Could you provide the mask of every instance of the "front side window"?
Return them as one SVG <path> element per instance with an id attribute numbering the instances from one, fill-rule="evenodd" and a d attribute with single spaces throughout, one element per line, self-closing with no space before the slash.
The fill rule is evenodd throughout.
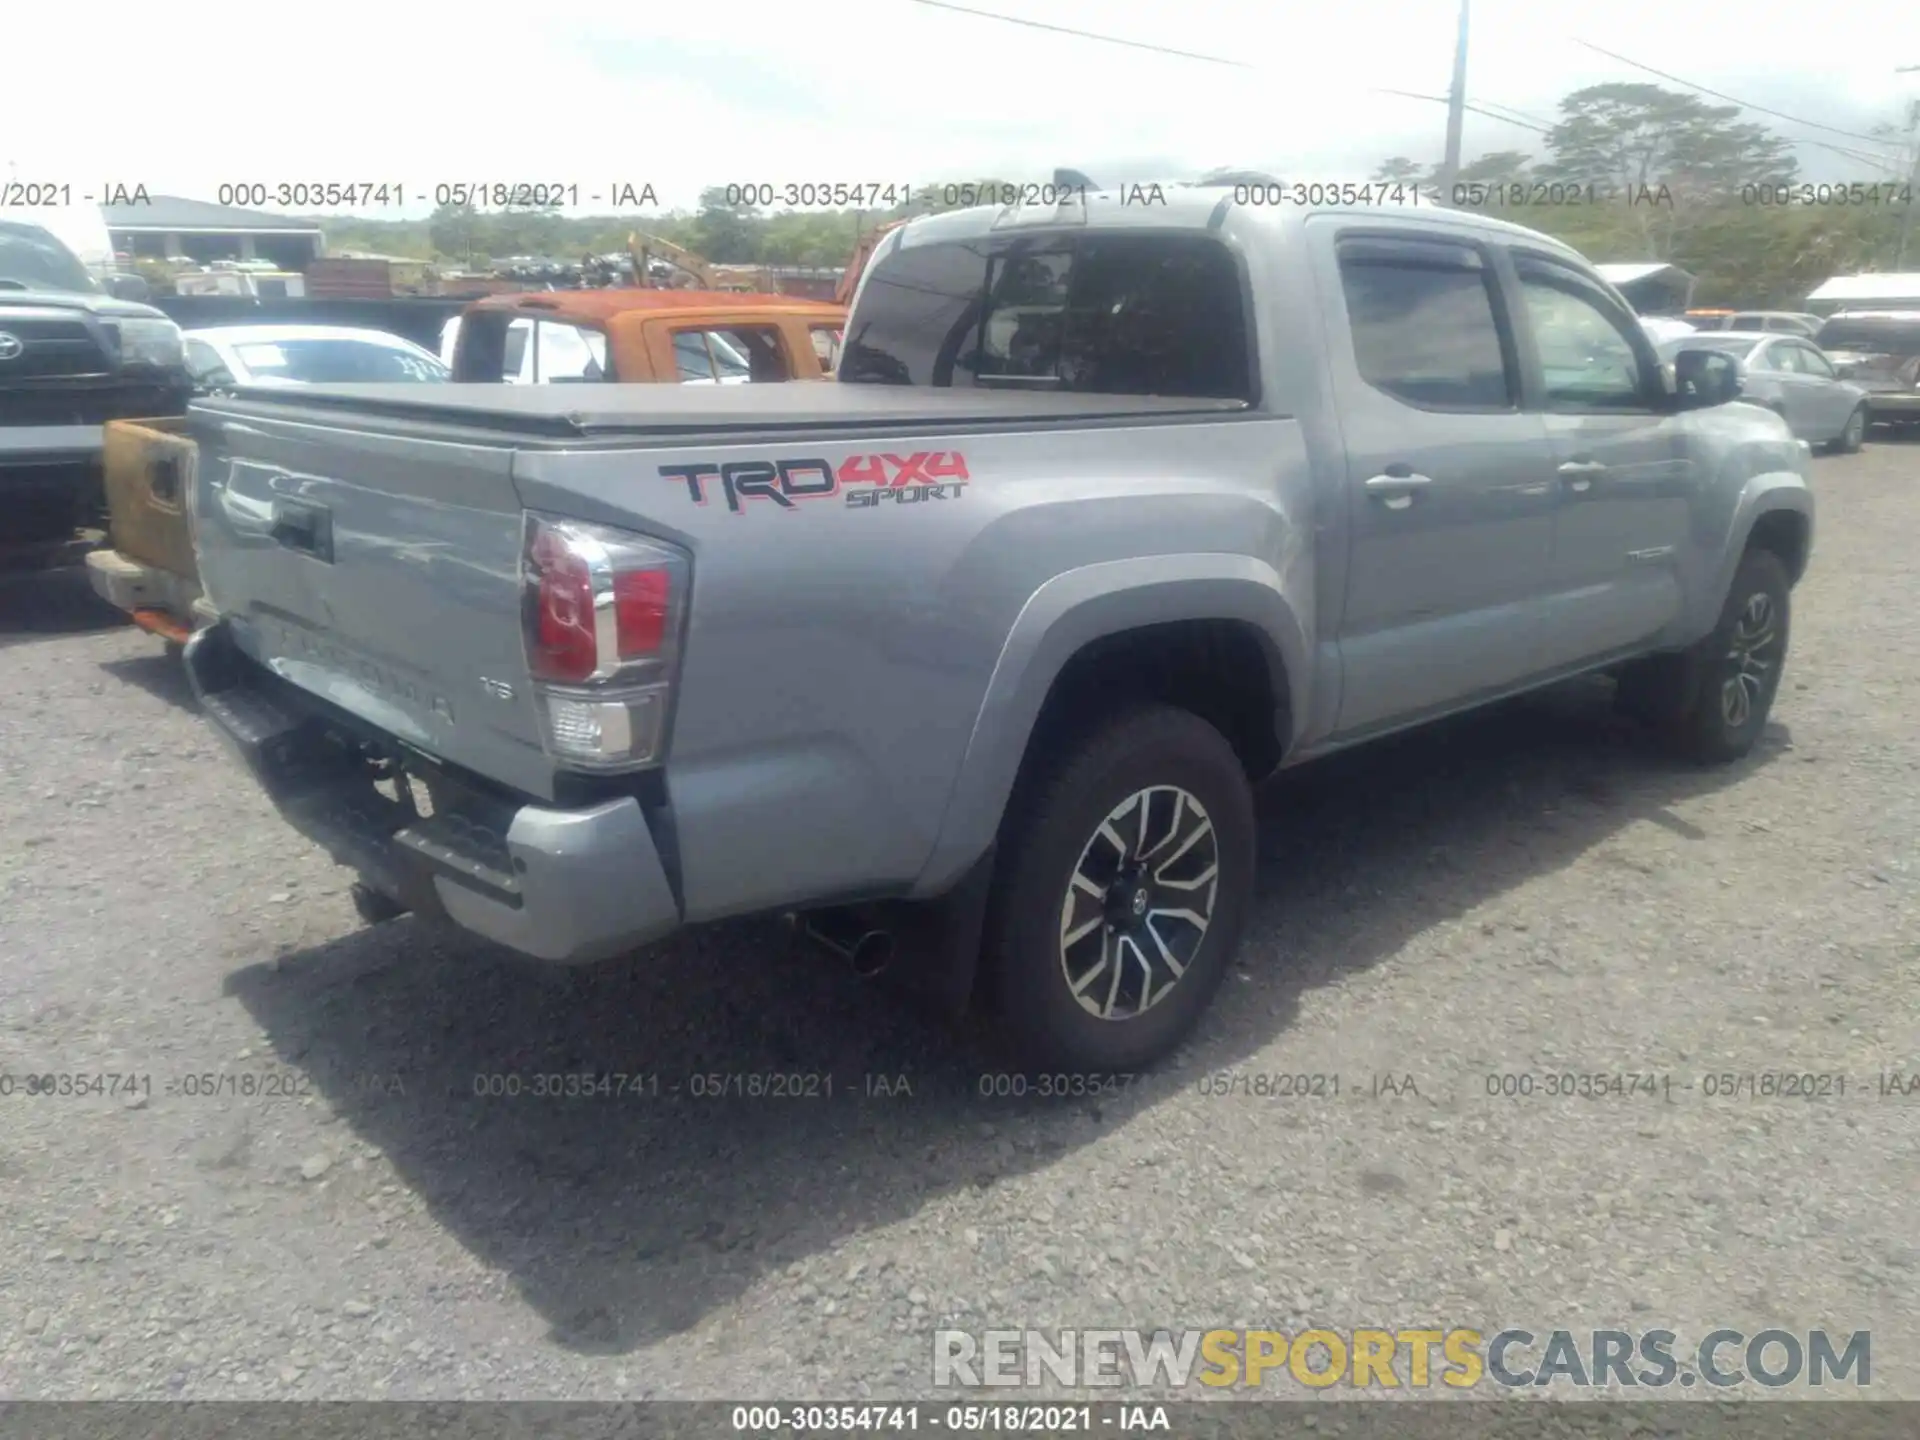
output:
<path id="1" fill-rule="evenodd" d="M 1339 246 L 1340 272 L 1358 371 L 1371 386 L 1416 408 L 1443 410 L 1509 409 L 1516 403 L 1517 390 L 1496 319 L 1490 275 L 1477 253 L 1461 246 L 1387 241 L 1354 241 Z"/>
<path id="2" fill-rule="evenodd" d="M 1622 320 L 1571 270 L 1522 256 L 1515 258 L 1523 299 L 1533 331 L 1549 404 L 1574 409 L 1639 409 L 1648 405 L 1649 388 L 1639 355 L 1628 337 Z"/>
<path id="3" fill-rule="evenodd" d="M 1230 250 L 1210 235 L 1042 235 L 894 248 L 867 276 L 846 334 L 839 378 L 848 382 L 1020 388 L 1251 401 L 1255 388 L 1241 278 Z"/>

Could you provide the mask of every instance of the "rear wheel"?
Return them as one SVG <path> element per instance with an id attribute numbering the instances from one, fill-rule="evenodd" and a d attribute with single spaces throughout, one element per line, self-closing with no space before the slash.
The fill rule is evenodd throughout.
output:
<path id="1" fill-rule="evenodd" d="M 1854 410 L 1841 434 L 1835 442 L 1835 449 L 1840 453 L 1858 453 L 1864 445 L 1868 421 L 1868 412 L 1863 404 Z"/>
<path id="2" fill-rule="evenodd" d="M 1782 676 L 1790 632 L 1790 584 L 1784 563 L 1770 551 L 1753 549 L 1743 555 L 1714 631 L 1687 651 L 1635 661 L 1620 676 L 1618 696 L 1623 706 L 1661 731 L 1685 755 L 1708 764 L 1730 761 L 1748 754 L 1764 728 Z"/>
<path id="3" fill-rule="evenodd" d="M 1187 711 L 1155 704 L 1132 710 L 1055 749 L 1023 783 L 1008 817 L 988 924 L 986 960 L 1000 1010 L 1022 1060 L 1035 1068 L 1072 1072 L 1123 1072 L 1163 1059 L 1191 1030 L 1218 988 L 1239 942 L 1255 869 L 1252 789 L 1236 754 L 1218 730 Z"/>

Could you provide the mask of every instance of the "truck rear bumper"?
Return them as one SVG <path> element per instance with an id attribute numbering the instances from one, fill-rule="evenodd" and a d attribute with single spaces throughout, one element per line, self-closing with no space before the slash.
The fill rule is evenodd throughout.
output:
<path id="1" fill-rule="evenodd" d="M 243 655 L 221 622 L 196 632 L 186 649 L 186 667 L 205 716 L 272 798 L 284 818 L 376 889 L 418 913 L 445 919 L 534 958 L 563 963 L 586 963 L 622 953 L 677 928 L 681 917 L 646 816 L 635 799 L 625 797 L 578 810 L 508 800 L 433 768 L 423 756 L 392 772 L 393 796 L 383 790 L 374 759 L 402 758 L 399 745 L 352 722 Z M 426 813 L 415 799 L 423 786 L 429 792 Z"/>
<path id="2" fill-rule="evenodd" d="M 198 585 L 177 574 L 140 562 L 110 548 L 91 552 L 84 558 L 93 591 L 109 604 L 132 615 L 142 627 L 173 640 L 185 640 L 185 633 L 214 618 L 202 600 Z"/>

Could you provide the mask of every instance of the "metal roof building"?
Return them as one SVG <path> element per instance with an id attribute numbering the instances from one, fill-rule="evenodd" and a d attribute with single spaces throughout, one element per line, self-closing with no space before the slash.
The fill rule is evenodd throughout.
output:
<path id="1" fill-rule="evenodd" d="M 1693 275 L 1677 266 L 1656 262 L 1598 264 L 1595 270 L 1624 296 L 1638 313 L 1645 315 L 1679 315 L 1688 308 L 1696 281 Z"/>
<path id="2" fill-rule="evenodd" d="M 282 270 L 299 271 L 325 251 L 320 226 L 314 221 L 157 194 L 146 203 L 102 205 L 101 210 L 116 251 L 138 258 L 186 257 L 203 264 L 217 260 L 266 259 Z"/>
<path id="3" fill-rule="evenodd" d="M 1809 312 L 1823 315 L 1846 309 L 1920 309 L 1920 272 L 1891 272 L 1832 277 L 1808 295 L 1805 307 Z"/>

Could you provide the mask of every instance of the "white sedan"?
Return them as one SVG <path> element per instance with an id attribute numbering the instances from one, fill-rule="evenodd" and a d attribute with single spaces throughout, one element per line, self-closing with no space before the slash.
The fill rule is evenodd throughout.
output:
<path id="1" fill-rule="evenodd" d="M 1685 321 L 1669 317 L 1646 316 L 1641 318 L 1641 324 L 1656 344 L 1683 338 L 1698 333 L 1696 327 Z"/>
<path id="2" fill-rule="evenodd" d="M 441 382 L 449 380 L 449 368 L 431 352 L 400 337 L 375 329 L 322 325 L 266 324 L 192 329 L 184 333 L 188 368 L 199 386 Z"/>

